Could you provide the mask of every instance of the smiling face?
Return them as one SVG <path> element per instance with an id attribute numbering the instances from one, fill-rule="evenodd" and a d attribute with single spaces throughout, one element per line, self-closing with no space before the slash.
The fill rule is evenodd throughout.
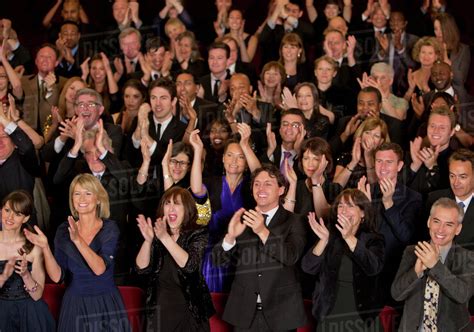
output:
<path id="1" fill-rule="evenodd" d="M 194 79 L 192 75 L 188 73 L 182 73 L 177 76 L 176 81 L 176 87 L 178 96 L 185 96 L 191 100 L 195 99 L 197 95 L 198 86 L 194 81 Z"/>
<path id="2" fill-rule="evenodd" d="M 106 78 L 106 74 L 105 67 L 101 59 L 97 59 L 92 61 L 90 71 L 90 75 L 92 79 L 96 84 L 105 82 Z"/>
<path id="3" fill-rule="evenodd" d="M 91 191 L 87 189 L 82 187 L 80 184 L 76 184 L 72 192 L 72 205 L 79 215 L 84 214 L 91 214 L 95 215 L 96 213 L 97 205 L 100 203 L 96 194 Z"/>
<path id="4" fill-rule="evenodd" d="M 161 122 L 165 121 L 172 116 L 172 112 L 177 98 L 172 99 L 169 91 L 164 88 L 160 87 L 156 87 L 151 90 L 150 95 L 150 103 L 155 119 Z"/>
<path id="5" fill-rule="evenodd" d="M 279 85 L 281 84 L 282 79 L 281 74 L 279 70 L 275 68 L 271 68 L 265 72 L 263 77 L 264 81 L 264 85 L 269 88 L 275 88 Z"/>
<path id="6" fill-rule="evenodd" d="M 141 43 L 139 36 L 135 33 L 132 33 L 124 37 L 119 40 L 120 46 L 121 49 L 126 59 L 131 60 L 136 59 L 134 58 L 138 57 L 140 51 Z"/>
<path id="7" fill-rule="evenodd" d="M 373 12 L 372 17 L 372 22 L 374 27 L 380 29 L 386 27 L 387 23 L 387 19 L 383 11 L 380 7 L 381 6 L 377 6 Z"/>
<path id="8" fill-rule="evenodd" d="M 80 8 L 79 4 L 72 1 L 68 1 L 70 2 L 64 2 L 62 11 L 61 12 L 61 16 L 63 17 L 64 21 L 72 21 L 78 23 L 80 22 Z"/>
<path id="9" fill-rule="evenodd" d="M 228 60 L 225 49 L 215 48 L 217 49 L 211 49 L 209 52 L 208 59 L 208 63 L 210 71 L 217 77 L 223 76 L 221 75 L 225 72 L 228 64 Z"/>
<path id="10" fill-rule="evenodd" d="M 420 49 L 419 57 L 419 61 L 423 67 L 424 66 L 429 67 L 433 65 L 437 58 L 436 52 L 433 46 L 427 45 L 422 45 Z"/>
<path id="11" fill-rule="evenodd" d="M 449 65 L 445 63 L 440 63 L 436 62 L 432 67 L 431 72 L 430 79 L 433 84 L 438 91 L 444 91 L 450 87 L 451 85 L 453 75 L 451 69 Z"/>
<path id="12" fill-rule="evenodd" d="M 182 58 L 185 59 L 189 59 L 191 58 L 192 50 L 192 42 L 191 38 L 185 37 L 183 38 L 181 38 L 178 43 L 178 48 L 177 50 Z"/>
<path id="13" fill-rule="evenodd" d="M 361 135 L 362 142 L 371 141 L 373 141 L 374 145 L 374 147 L 378 147 L 382 142 L 382 132 L 380 126 L 377 126 L 377 127 L 371 130 L 366 130 L 362 132 L 362 137 Z"/>
<path id="14" fill-rule="evenodd" d="M 170 174 L 172 178 L 175 183 L 178 182 L 183 179 L 186 175 L 189 169 L 190 162 L 189 158 L 185 153 L 181 152 L 174 156 L 170 159 L 169 165 L 170 173 Z"/>
<path id="15" fill-rule="evenodd" d="M 454 135 L 454 129 L 451 128 L 451 122 L 449 117 L 444 115 L 436 114 L 431 114 L 428 121 L 427 135 L 429 142 L 432 147 L 440 146 L 440 151 L 449 145 L 450 138 Z"/>
<path id="16" fill-rule="evenodd" d="M 382 151 L 378 151 L 375 155 L 375 172 L 379 181 L 382 179 L 388 179 L 395 183 L 396 183 L 398 172 L 402 169 L 403 165 L 403 161 L 399 159 L 396 153 L 392 150 L 386 150 Z"/>
<path id="17" fill-rule="evenodd" d="M 337 206 L 337 214 L 345 216 L 347 218 L 358 228 L 363 219 L 365 215 L 364 211 L 358 206 L 354 203 L 351 197 L 345 197 L 343 196 L 339 202 Z"/>
<path id="18" fill-rule="evenodd" d="M 377 94 L 372 92 L 361 92 L 358 94 L 357 103 L 357 113 L 364 119 L 371 114 L 378 116 L 380 112 L 381 104 L 380 105 L 377 99 Z"/>
<path id="19" fill-rule="evenodd" d="M 72 49 L 78 45 L 80 37 L 79 29 L 77 25 L 71 24 L 65 24 L 61 27 L 60 31 L 59 36 L 66 41 L 65 42 L 66 47 Z"/>
<path id="20" fill-rule="evenodd" d="M 37 68 L 39 73 L 43 76 L 46 76 L 48 73 L 53 72 L 58 63 L 56 54 L 54 50 L 50 47 L 46 46 L 42 48 L 38 51 L 38 52 L 35 59 L 35 64 Z"/>
<path id="21" fill-rule="evenodd" d="M 237 10 L 232 10 L 229 15 L 228 18 L 228 24 L 230 29 L 233 30 L 238 30 L 240 29 L 242 25 L 243 19 L 241 12 Z"/>
<path id="22" fill-rule="evenodd" d="M 74 103 L 76 96 L 77 91 L 81 89 L 86 88 L 86 84 L 82 81 L 78 81 L 80 80 L 72 82 L 67 89 L 65 94 L 65 98 L 66 102 L 70 103 Z"/>
<path id="23" fill-rule="evenodd" d="M 20 230 L 22 225 L 22 224 L 26 223 L 29 219 L 29 216 L 24 215 L 24 214 L 19 212 L 15 212 L 10 204 L 11 203 L 7 201 L 5 205 L 3 207 L 1 213 L 2 229 L 5 230 Z"/>
<path id="24" fill-rule="evenodd" d="M 455 236 L 460 234 L 462 228 L 462 224 L 457 221 L 459 216 L 457 210 L 453 208 L 446 208 L 441 206 L 437 206 L 431 214 L 428 221 L 428 226 L 431 239 L 432 243 L 441 247 L 443 247 L 451 244 Z"/>
<path id="25" fill-rule="evenodd" d="M 252 188 L 253 192 L 253 196 L 257 204 L 257 208 L 261 211 L 265 212 L 270 210 L 274 208 L 279 205 L 280 196 L 284 194 L 285 188 L 279 186 L 276 177 L 271 177 L 267 171 L 262 171 L 254 179 Z"/>
<path id="26" fill-rule="evenodd" d="M 435 18 L 433 25 L 434 23 L 434 33 L 436 38 L 439 42 L 443 43 L 443 34 L 440 21 L 436 19 Z"/>
<path id="27" fill-rule="evenodd" d="M 390 16 L 390 20 L 389 22 L 390 28 L 394 34 L 399 34 L 406 30 L 405 29 L 407 24 L 407 23 L 402 13 L 400 12 L 392 12 Z"/>
<path id="28" fill-rule="evenodd" d="M 113 5 L 113 16 L 117 23 L 120 24 L 124 21 L 128 8 L 128 1 L 124 0 L 119 0 L 121 1 L 115 1 Z"/>
<path id="29" fill-rule="evenodd" d="M 339 14 L 339 7 L 335 4 L 326 4 L 325 8 L 324 9 L 324 13 L 328 21 L 338 16 Z"/>
<path id="30" fill-rule="evenodd" d="M 345 41 L 343 36 L 341 33 L 333 31 L 328 33 L 325 38 L 327 42 L 328 48 L 330 49 L 334 59 L 337 60 L 341 58 L 344 54 L 345 48 Z"/>
<path id="31" fill-rule="evenodd" d="M 229 131 L 223 126 L 219 123 L 215 122 L 212 126 L 210 132 L 210 140 L 212 148 L 216 150 L 222 150 L 224 147 L 226 142 L 230 135 Z"/>
<path id="32" fill-rule="evenodd" d="M 152 49 L 147 52 L 148 58 L 150 62 L 152 69 L 156 71 L 160 71 L 164 61 L 166 51 L 164 47 L 160 47 L 157 49 Z"/>
<path id="33" fill-rule="evenodd" d="M 95 139 L 85 139 L 83 143 L 82 148 L 84 156 L 84 158 L 86 161 L 90 170 L 95 173 L 100 173 L 104 171 L 105 171 L 105 165 L 100 159 L 100 153 L 96 147 L 95 144 Z"/>
<path id="34" fill-rule="evenodd" d="M 288 62 L 292 62 L 297 61 L 298 57 L 298 56 L 301 52 L 301 48 L 298 46 L 300 45 L 284 43 L 286 44 L 282 45 L 281 51 L 282 57 L 285 63 Z"/>
<path id="35" fill-rule="evenodd" d="M 227 175 L 237 175 L 241 174 L 246 170 L 247 164 L 245 156 L 239 144 L 233 143 L 228 145 L 223 157 L 223 163 L 225 171 Z"/>
<path id="36" fill-rule="evenodd" d="M 81 95 L 76 99 L 74 107 L 75 114 L 83 119 L 84 123 L 84 129 L 90 129 L 96 124 L 104 110 L 103 106 L 98 104 L 95 96 L 89 95 L 83 94 L 85 95 Z"/>
<path id="37" fill-rule="evenodd" d="M 326 61 L 322 60 L 318 64 L 314 72 L 316 77 L 319 84 L 330 84 L 337 73 L 336 71 L 331 64 Z"/>
<path id="38" fill-rule="evenodd" d="M 296 96 L 298 108 L 302 110 L 303 112 L 312 111 L 314 108 L 314 97 L 311 88 L 307 86 L 302 86 L 297 92 Z"/>
<path id="39" fill-rule="evenodd" d="M 310 151 L 311 150 L 305 150 L 303 154 L 302 162 L 303 170 L 305 174 L 308 178 L 310 178 L 318 168 L 320 164 L 322 157 L 321 155 L 317 155 Z"/>
<path id="40" fill-rule="evenodd" d="M 470 161 L 452 160 L 449 164 L 449 179 L 451 188 L 455 196 L 461 200 L 466 200 L 470 196 L 471 196 L 474 190 L 474 176 L 471 163 Z"/>
<path id="41" fill-rule="evenodd" d="M 233 97 L 239 97 L 242 95 L 251 93 L 251 87 L 250 82 L 247 77 L 244 76 L 240 74 L 235 74 L 231 77 L 230 81 L 230 85 L 229 89 L 230 91 L 230 95 Z"/>
<path id="42" fill-rule="evenodd" d="M 295 142 L 298 134 L 300 133 L 303 126 L 303 120 L 300 116 L 293 114 L 287 114 L 282 117 L 279 132 L 283 143 L 291 144 Z"/>
<path id="43" fill-rule="evenodd" d="M 164 202 L 163 209 L 164 215 L 163 217 L 167 220 L 167 224 L 171 231 L 171 234 L 177 234 L 182 226 L 185 214 L 185 209 L 181 197 L 177 195 L 178 196 L 171 197 Z"/>

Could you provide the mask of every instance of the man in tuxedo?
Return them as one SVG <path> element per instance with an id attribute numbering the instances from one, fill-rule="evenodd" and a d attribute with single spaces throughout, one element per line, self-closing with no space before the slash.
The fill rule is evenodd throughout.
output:
<path id="1" fill-rule="evenodd" d="M 473 294 L 474 270 L 474 253 L 459 246 L 453 241 L 455 236 L 461 232 L 463 226 L 462 221 L 464 213 L 454 200 L 447 198 L 441 198 L 432 205 L 428 222 L 430 242 L 423 241 L 414 246 L 410 246 L 405 249 L 401 263 L 391 289 L 392 295 L 396 300 L 405 301 L 403 313 L 400 324 L 400 331 L 472 331 L 473 327 L 467 307 L 467 303 Z"/>
<path id="2" fill-rule="evenodd" d="M 56 71 L 58 75 L 69 78 L 75 76 L 81 76 L 82 73 L 80 67 L 85 57 L 81 48 L 80 39 L 81 36 L 78 24 L 71 21 L 65 21 L 61 26 L 58 38 L 56 41 L 56 46 L 60 53 L 59 64 Z"/>
<path id="3" fill-rule="evenodd" d="M 55 46 L 50 44 L 43 44 L 39 49 L 36 55 L 35 62 L 37 70 L 37 74 L 30 75 L 21 77 L 21 81 L 24 94 L 23 99 L 23 103 L 21 107 L 23 111 L 23 118 L 27 124 L 41 134 L 43 134 L 43 129 L 47 118 L 51 113 L 51 107 L 58 105 L 59 96 L 66 79 L 62 77 L 56 77 L 55 70 L 58 65 L 58 52 Z"/>
<path id="4" fill-rule="evenodd" d="M 456 243 L 470 250 L 474 250 L 474 201 L 472 201 L 474 190 L 474 152 L 466 149 L 460 149 L 451 154 L 448 160 L 450 188 L 431 192 L 428 196 L 426 206 L 428 211 L 436 200 L 442 197 L 446 197 L 455 200 L 458 205 L 461 206 L 464 212 L 464 217 L 462 220 L 462 230 L 456 239 Z"/>
<path id="5" fill-rule="evenodd" d="M 222 42 L 213 42 L 208 49 L 208 62 L 210 73 L 200 78 L 199 82 L 203 93 L 202 97 L 207 100 L 216 103 L 223 103 L 228 97 L 228 91 L 230 75 L 227 69 L 230 63 L 230 49 L 228 45 Z"/>
<path id="6" fill-rule="evenodd" d="M 222 319 L 233 325 L 235 331 L 288 331 L 304 325 L 306 320 L 301 290 L 297 275 L 297 264 L 303 252 L 306 240 L 303 218 L 284 209 L 281 202 L 287 191 L 286 181 L 277 168 L 271 165 L 262 167 L 253 172 L 251 184 L 256 205 L 255 209 L 246 210 L 242 207 L 233 216 L 229 224 L 227 234 L 214 248 L 212 254 L 213 264 L 218 265 L 236 264 L 235 276 Z"/>

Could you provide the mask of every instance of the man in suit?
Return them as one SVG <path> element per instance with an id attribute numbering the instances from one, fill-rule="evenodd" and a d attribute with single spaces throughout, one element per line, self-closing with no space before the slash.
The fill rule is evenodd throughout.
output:
<path id="1" fill-rule="evenodd" d="M 239 51 L 239 46 L 237 40 L 231 36 L 226 35 L 218 40 L 221 41 L 228 45 L 230 50 L 229 64 L 228 67 L 229 74 L 232 75 L 236 73 L 241 73 L 246 75 L 250 81 L 251 85 L 255 88 L 257 87 L 257 76 L 255 70 L 251 64 L 252 63 L 247 63 L 240 60 L 241 56 L 239 56 L 240 52 Z"/>
<path id="2" fill-rule="evenodd" d="M 426 206 L 428 211 L 436 200 L 442 197 L 446 197 L 455 200 L 458 205 L 461 206 L 464 212 L 464 217 L 462 220 L 462 230 L 456 239 L 456 243 L 470 250 L 474 250 L 474 201 L 472 200 L 474 191 L 474 152 L 466 149 L 460 149 L 451 154 L 448 160 L 450 188 L 431 192 L 428 196 Z"/>
<path id="3" fill-rule="evenodd" d="M 230 63 L 230 49 L 228 45 L 222 42 L 213 42 L 208 49 L 208 62 L 210 73 L 201 77 L 199 81 L 203 93 L 202 97 L 207 100 L 216 103 L 223 103 L 228 97 L 228 91 L 230 74 L 227 70 Z"/>
<path id="4" fill-rule="evenodd" d="M 39 133 L 42 134 L 47 117 L 51 114 L 51 107 L 58 105 L 58 100 L 62 87 L 65 82 L 65 78 L 61 77 L 57 78 L 55 74 L 55 70 L 58 65 L 58 58 L 59 54 L 55 46 L 50 44 L 43 44 L 36 54 L 35 63 L 37 70 L 37 74 L 25 76 L 21 78 L 22 87 L 24 92 L 22 108 L 23 112 L 23 118 L 25 122 Z"/>
<path id="5" fill-rule="evenodd" d="M 400 330 L 417 332 L 422 331 L 472 331 L 473 328 L 467 308 L 467 304 L 473 292 L 474 278 L 474 253 L 456 245 L 453 241 L 454 237 L 460 233 L 462 228 L 463 211 L 454 200 L 447 198 L 441 198 L 434 203 L 431 209 L 428 224 L 431 242 L 420 242 L 415 246 L 410 246 L 405 249 L 401 263 L 391 289 L 393 297 L 400 301 L 405 301 L 403 314 L 400 325 Z"/>
<path id="6" fill-rule="evenodd" d="M 236 273 L 222 319 L 233 325 L 235 331 L 288 331 L 304 325 L 306 320 L 303 304 L 301 289 L 298 279 L 296 265 L 302 255 L 305 244 L 305 229 L 302 218 L 282 208 L 281 201 L 287 190 L 285 179 L 275 166 L 265 166 L 253 172 L 252 181 L 253 196 L 257 205 L 254 209 L 246 210 L 242 208 L 235 213 L 229 224 L 227 234 L 213 249 L 212 255 L 214 265 L 224 265 L 234 262 L 236 266 Z"/>
<path id="7" fill-rule="evenodd" d="M 75 76 L 81 76 L 82 73 L 80 67 L 85 57 L 80 41 L 81 34 L 80 33 L 78 24 L 71 21 L 65 21 L 61 26 L 58 38 L 56 41 L 56 46 L 60 53 L 59 64 L 56 71 L 58 75 L 69 78 Z"/>

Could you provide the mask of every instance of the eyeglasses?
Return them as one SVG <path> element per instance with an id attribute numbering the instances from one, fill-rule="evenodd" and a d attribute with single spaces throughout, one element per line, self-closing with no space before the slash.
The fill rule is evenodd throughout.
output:
<path id="1" fill-rule="evenodd" d="M 75 106 L 81 110 L 96 108 L 101 105 L 95 102 L 91 102 L 89 103 L 76 103 Z"/>
<path id="2" fill-rule="evenodd" d="M 292 122 L 292 123 L 285 121 L 284 120 L 281 124 L 281 127 L 285 128 L 289 126 L 291 126 L 293 128 L 298 129 L 300 128 L 302 124 L 298 122 Z"/>
<path id="3" fill-rule="evenodd" d="M 184 168 L 188 166 L 189 164 L 189 162 L 185 161 L 180 161 L 175 159 L 171 159 L 170 162 L 170 164 L 176 167 L 177 166 L 181 168 Z"/>

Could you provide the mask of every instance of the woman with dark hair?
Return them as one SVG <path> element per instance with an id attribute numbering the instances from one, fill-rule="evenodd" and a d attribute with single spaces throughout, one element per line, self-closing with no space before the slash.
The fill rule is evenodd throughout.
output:
<path id="1" fill-rule="evenodd" d="M 313 296 L 313 304 L 312 313 L 318 323 L 318 330 L 326 330 L 331 326 L 359 326 L 362 331 L 383 330 L 379 321 L 374 322 L 381 308 L 377 300 L 377 290 L 375 276 L 382 270 L 384 253 L 384 240 L 382 236 L 375 232 L 375 220 L 372 211 L 371 203 L 364 193 L 356 189 L 346 189 L 335 200 L 331 209 L 330 221 L 327 225 L 321 217 L 318 222 L 313 212 L 308 215 L 311 228 L 318 238 L 315 244 L 302 259 L 302 268 L 306 272 L 317 276 Z"/>
<path id="2" fill-rule="evenodd" d="M 259 97 L 261 101 L 272 104 L 274 106 L 279 106 L 281 103 L 281 94 L 286 78 L 285 69 L 281 63 L 276 61 L 270 61 L 264 65 L 261 71 L 260 75 L 260 79 L 258 82 L 258 87 Z"/>
<path id="3" fill-rule="evenodd" d="M 235 39 L 238 45 L 240 57 L 241 61 L 245 63 L 251 63 L 256 53 L 258 45 L 258 38 L 256 34 L 252 35 L 244 31 L 245 20 L 242 11 L 233 7 L 229 12 L 227 19 L 227 23 L 228 31 L 224 36 L 229 36 Z"/>
<path id="4" fill-rule="evenodd" d="M 302 82 L 309 81 L 309 73 L 305 65 L 306 60 L 303 42 L 300 36 L 295 33 L 288 33 L 281 39 L 279 54 L 280 55 L 279 62 L 284 66 L 286 75 L 285 86 L 289 88 L 291 92 L 297 84 Z"/>
<path id="5" fill-rule="evenodd" d="M 44 291 L 45 275 L 42 252 L 40 248 L 32 244 L 24 235 L 24 229 L 32 229 L 28 222 L 34 208 L 31 196 L 25 191 L 14 191 L 5 197 L 2 203 L 2 210 L 1 214 L 2 226 L 0 233 L 0 331 L 36 331 L 47 332 L 55 330 L 55 324 L 46 304 L 41 298 Z"/>
<path id="6" fill-rule="evenodd" d="M 54 256 L 48 242 L 47 238 L 36 225 L 34 228 L 37 234 L 25 230 L 26 238 L 42 249 L 45 264 L 48 275 L 53 282 L 58 283 L 65 281 L 67 286 L 62 302 L 58 326 L 58 331 L 78 332 L 87 331 L 131 331 L 130 326 L 120 293 L 114 282 L 113 277 L 117 244 L 119 237 L 119 230 L 116 222 L 109 219 L 110 211 L 109 197 L 106 191 L 97 178 L 91 174 L 80 174 L 75 177 L 71 183 L 69 191 L 69 204 L 72 216 L 58 227 L 54 242 Z"/>
<path id="7" fill-rule="evenodd" d="M 144 240 L 136 259 L 136 263 L 139 273 L 148 276 L 146 321 L 146 331 L 210 331 L 209 318 L 213 315 L 214 310 L 210 294 L 201 271 L 202 258 L 208 241 L 207 229 L 199 227 L 196 222 L 198 216 L 195 203 L 188 190 L 178 187 L 174 187 L 165 192 L 159 203 L 156 221 L 153 225 L 150 218 L 145 219 L 143 215 L 138 216 L 137 221 Z"/>
<path id="8" fill-rule="evenodd" d="M 119 113 L 113 114 L 114 123 L 121 126 L 124 135 L 130 135 L 130 129 L 134 118 L 138 115 L 138 111 L 140 107 L 147 97 L 147 93 L 146 89 L 142 83 L 137 79 L 130 79 L 125 82 L 122 90 L 123 92 L 123 106 Z"/>

